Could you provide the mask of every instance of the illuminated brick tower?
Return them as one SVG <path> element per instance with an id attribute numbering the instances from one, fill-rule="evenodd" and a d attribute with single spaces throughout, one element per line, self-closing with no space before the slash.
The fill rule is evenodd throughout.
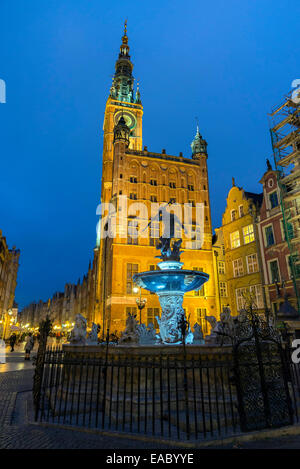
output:
<path id="1" fill-rule="evenodd" d="M 156 269 L 158 251 L 155 247 L 159 236 L 159 224 L 152 224 L 152 230 L 143 232 L 145 236 L 134 237 L 134 233 L 139 229 L 135 208 L 137 203 L 143 203 L 147 210 L 137 217 L 147 226 L 154 203 L 164 205 L 170 201 L 183 209 L 183 204 L 191 204 L 191 216 L 188 222 L 189 228 L 195 232 L 196 247 L 201 235 L 199 229 L 196 225 L 195 206 L 198 202 L 204 205 L 203 217 L 204 225 L 203 243 L 201 249 L 191 249 L 182 231 L 175 234 L 183 238 L 183 250 L 182 259 L 187 269 L 198 269 L 207 272 L 211 278 L 201 291 L 186 295 L 183 305 L 192 325 L 197 321 L 203 324 L 203 330 L 207 331 L 207 324 L 204 318 L 205 314 L 220 314 L 216 310 L 212 244 L 212 235 L 207 167 L 207 144 L 200 134 L 198 129 L 192 144 L 192 157 L 166 155 L 165 149 L 160 153 L 154 153 L 142 146 L 142 123 L 143 109 L 139 89 L 134 93 L 133 65 L 130 59 L 126 23 L 112 85 L 106 105 L 103 128 L 104 132 L 101 202 L 111 203 L 120 218 L 118 234 L 114 238 L 99 236 L 95 252 L 97 268 L 96 277 L 96 296 L 94 321 L 100 323 L 103 331 L 109 328 L 111 332 L 124 330 L 127 312 L 138 312 L 136 301 L 141 295 L 148 300 L 142 314 L 142 322 L 148 324 L 155 321 L 155 317 L 161 313 L 157 296 L 148 292 L 135 289 L 132 280 L 133 273 Z M 128 209 L 125 213 L 122 208 L 125 199 Z M 99 235 L 107 228 L 103 222 Z"/>

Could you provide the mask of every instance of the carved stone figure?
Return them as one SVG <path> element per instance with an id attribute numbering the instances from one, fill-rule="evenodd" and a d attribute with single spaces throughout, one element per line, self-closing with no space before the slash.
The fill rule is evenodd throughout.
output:
<path id="1" fill-rule="evenodd" d="M 92 328 L 88 336 L 87 343 L 87 344 L 92 345 L 97 345 L 98 341 L 98 325 L 93 322 L 92 324 Z"/>
<path id="2" fill-rule="evenodd" d="M 86 336 L 87 332 L 86 330 L 87 326 L 87 322 L 86 318 L 82 315 L 81 314 L 77 314 L 75 320 L 75 325 L 71 333 L 70 339 L 70 343 L 76 345 L 85 345 L 86 343 Z"/>
<path id="3" fill-rule="evenodd" d="M 139 338 L 139 344 L 142 345 L 153 345 L 157 342 L 156 333 L 154 326 L 151 322 L 148 327 L 144 324 L 139 325 L 137 329 Z"/>
<path id="4" fill-rule="evenodd" d="M 205 316 L 205 318 L 209 323 L 211 326 L 211 330 L 210 335 L 206 336 L 205 339 L 205 343 L 209 343 L 218 344 L 220 341 L 220 337 L 217 333 L 219 330 L 220 326 L 220 322 L 217 321 L 215 317 L 216 316 Z"/>
<path id="5" fill-rule="evenodd" d="M 197 322 L 194 324 L 193 343 L 194 344 L 204 344 L 204 338 L 201 325 L 200 326 Z"/>
<path id="6" fill-rule="evenodd" d="M 130 343 L 135 344 L 133 343 L 138 343 L 139 339 L 138 330 L 138 323 L 136 319 L 136 315 L 129 313 L 128 314 L 126 321 L 126 327 L 124 331 L 122 333 L 121 337 L 119 341 L 119 344 Z"/>
<path id="7" fill-rule="evenodd" d="M 211 327 L 212 332 L 215 328 L 217 324 L 217 320 L 216 320 L 215 316 L 205 316 L 206 321 L 208 321 Z"/>
<path id="8" fill-rule="evenodd" d="M 217 321 L 214 316 L 206 316 L 205 319 L 210 323 L 211 327 L 211 331 L 210 335 L 205 337 L 205 342 L 223 345 L 232 343 L 230 338 L 234 335 L 237 325 L 237 324 L 241 317 L 243 321 L 243 313 L 236 318 L 231 316 L 231 312 L 229 307 L 225 307 L 220 315 L 220 321 Z"/>
<path id="9" fill-rule="evenodd" d="M 220 315 L 220 330 L 224 329 L 230 336 L 233 331 L 235 326 L 234 319 L 231 315 L 231 312 L 229 307 L 225 307 L 223 311 Z"/>

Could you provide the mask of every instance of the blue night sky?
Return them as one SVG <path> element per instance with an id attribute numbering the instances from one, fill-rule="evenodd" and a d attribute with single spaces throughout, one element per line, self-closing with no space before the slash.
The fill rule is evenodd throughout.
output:
<path id="1" fill-rule="evenodd" d="M 57 290 L 63 290 L 65 282 L 76 282 L 87 270 L 95 242 L 96 208 L 100 194 L 103 115 L 120 43 L 124 19 L 128 17 L 128 32 L 135 77 L 139 79 L 144 112 L 143 138 L 149 150 L 160 152 L 163 147 L 171 154 L 189 156 L 191 141 L 195 133 L 195 115 L 199 120 L 200 131 L 208 142 L 210 191 L 214 227 L 220 225 L 232 176 L 236 177 L 236 183 L 249 191 L 261 191 L 259 181 L 265 170 L 265 161 L 271 154 L 267 114 L 290 88 L 293 79 L 299 78 L 299 28 L 300 0 L 193 0 L 184 2 L 176 0 L 135 1 L 67 0 L 0 0 L 0 76 L 7 84 L 7 104 L 0 104 L 1 161 L 0 184 L 1 215 L 0 226 L 10 246 L 16 245 L 21 251 L 16 299 L 21 307 L 34 300 L 47 299 Z"/>

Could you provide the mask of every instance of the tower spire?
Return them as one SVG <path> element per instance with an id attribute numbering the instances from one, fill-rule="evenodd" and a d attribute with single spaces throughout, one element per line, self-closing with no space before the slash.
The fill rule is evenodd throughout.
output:
<path id="1" fill-rule="evenodd" d="M 197 121 L 196 134 L 191 144 L 192 152 L 192 158 L 197 159 L 199 155 L 203 154 L 207 156 L 207 142 L 204 140 L 199 131 L 198 119 L 196 119 Z"/>
<path id="2" fill-rule="evenodd" d="M 127 31 L 127 18 L 124 23 L 124 33 L 122 37 L 122 43 L 120 47 L 120 52 L 119 59 L 121 55 L 130 59 L 129 52 L 128 40 Z"/>
<path id="3" fill-rule="evenodd" d="M 129 50 L 127 31 L 127 18 L 124 23 L 124 33 L 122 37 L 122 42 L 120 47 L 120 51 L 115 67 L 115 72 L 112 85 L 110 92 L 110 96 L 115 99 L 121 101 L 130 102 L 134 102 L 133 89 L 134 79 L 132 73 L 133 65 L 130 59 Z"/>

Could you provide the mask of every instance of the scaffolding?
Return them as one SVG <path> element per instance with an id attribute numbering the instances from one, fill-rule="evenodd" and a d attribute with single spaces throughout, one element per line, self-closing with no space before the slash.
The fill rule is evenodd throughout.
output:
<path id="1" fill-rule="evenodd" d="M 289 260 L 292 279 L 298 306 L 298 310 L 300 313 L 300 104 L 292 92 L 285 96 L 282 102 L 273 108 L 270 114 L 270 129 L 274 160 L 278 179 L 278 185 L 280 192 L 280 201 L 283 217 L 283 226 L 286 240 L 289 248 L 290 254 Z"/>

